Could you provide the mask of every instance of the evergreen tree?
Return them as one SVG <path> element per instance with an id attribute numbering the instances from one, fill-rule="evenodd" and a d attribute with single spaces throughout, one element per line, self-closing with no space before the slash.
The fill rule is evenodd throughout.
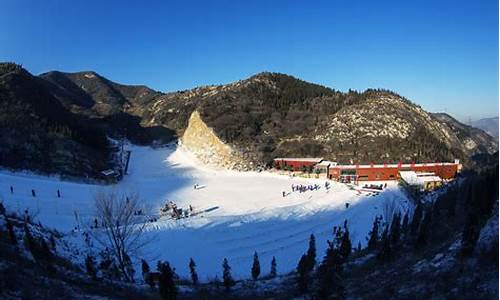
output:
<path id="1" fill-rule="evenodd" d="M 343 239 L 336 238 L 339 235 L 345 236 L 339 227 L 335 232 L 335 238 L 333 242 L 328 241 L 329 244 L 322 262 L 318 268 L 318 282 L 317 299 L 343 299 L 345 296 L 345 290 L 342 284 L 342 267 L 344 260 L 340 250 Z"/>
<path id="2" fill-rule="evenodd" d="M 39 253 L 40 251 L 40 258 L 45 261 L 48 262 L 52 261 L 53 255 L 45 239 L 41 238 Z"/>
<path id="3" fill-rule="evenodd" d="M 251 271 L 251 273 L 253 280 L 257 280 L 257 279 L 260 274 L 260 264 L 257 252 L 254 253 L 253 263 Z"/>
<path id="4" fill-rule="evenodd" d="M 303 293 L 307 291 L 308 290 L 309 276 L 309 271 L 310 273 L 309 266 L 309 259 L 307 255 L 305 254 L 304 253 L 299 261 L 297 268 L 298 278 L 297 277 L 298 283 L 299 291 Z"/>
<path id="5" fill-rule="evenodd" d="M 141 261 L 141 268 L 143 279 L 147 285 L 148 284 L 152 289 L 155 287 L 155 282 L 152 276 L 151 275 L 151 270 L 149 264 L 143 258 Z M 161 268 L 157 269 L 160 270 L 160 269 Z"/>
<path id="6" fill-rule="evenodd" d="M 410 233 L 412 236 L 416 236 L 418 233 L 418 231 L 423 214 L 423 205 L 420 203 L 418 203 L 415 210 L 410 226 Z"/>
<path id="7" fill-rule="evenodd" d="M 143 259 L 141 259 L 141 269 L 143 278 L 144 278 L 146 274 L 150 273 L 150 267 L 148 263 Z"/>
<path id="8" fill-rule="evenodd" d="M 177 298 L 177 288 L 175 284 L 174 278 L 175 276 L 174 272 L 170 266 L 168 262 L 160 263 L 160 273 L 158 282 L 160 297 L 164 300 L 173 300 Z"/>
<path id="9" fill-rule="evenodd" d="M 362 251 L 362 247 L 360 242 L 358 242 L 357 251 L 360 252 Z"/>
<path id="10" fill-rule="evenodd" d="M 89 254 L 89 255 L 86 256 L 85 261 L 85 265 L 87 273 L 94 281 L 96 279 L 97 271 L 95 266 L 96 264 L 95 260 L 93 256 Z"/>
<path id="11" fill-rule="evenodd" d="M 24 230 L 25 234 L 24 235 L 24 243 L 25 247 L 29 250 L 33 257 L 36 259 L 38 258 L 38 255 L 36 247 L 35 242 L 27 225 L 25 223 Z"/>
<path id="12" fill-rule="evenodd" d="M 404 235 L 406 235 L 408 231 L 409 225 L 409 214 L 407 211 L 404 216 L 403 221 L 401 227 L 401 233 Z"/>
<path id="13" fill-rule="evenodd" d="M 430 232 L 430 230 L 432 219 L 432 213 L 431 208 L 430 208 L 426 210 L 424 217 L 420 225 L 416 242 L 416 247 L 419 248 L 423 247 L 427 244 Z"/>
<path id="14" fill-rule="evenodd" d="M 194 285 L 197 285 L 198 283 L 198 276 L 196 270 L 196 265 L 193 259 L 191 257 L 190 259 L 189 266 L 191 277 L 191 279 Z"/>
<path id="15" fill-rule="evenodd" d="M 315 238 L 314 234 L 311 234 L 310 236 L 309 243 L 309 247 L 307 251 L 307 271 L 309 272 L 313 270 L 315 265 L 316 265 L 316 251 Z"/>
<path id="16" fill-rule="evenodd" d="M 388 226 L 385 226 L 385 228 L 381 238 L 382 246 L 379 253 L 378 252 L 377 258 L 382 261 L 387 261 L 391 259 L 392 257 L 392 253 L 391 238 L 388 231 Z"/>
<path id="17" fill-rule="evenodd" d="M 51 247 L 55 252 L 56 250 L 56 242 L 55 238 L 53 234 L 50 235 L 50 241 Z"/>
<path id="18" fill-rule="evenodd" d="M 10 244 L 17 245 L 18 243 L 17 238 L 12 224 L 11 222 L 7 220 L 7 224 L 6 224 L 8 232 L 10 242 L 12 243 Z"/>
<path id="19" fill-rule="evenodd" d="M 379 217 L 376 217 L 373 223 L 372 229 L 369 234 L 370 234 L 370 237 L 368 243 L 368 248 L 369 250 L 373 250 L 377 247 L 379 239 Z"/>
<path id="20" fill-rule="evenodd" d="M 480 233 L 480 229 L 478 223 L 478 218 L 474 213 L 470 213 L 467 218 L 462 234 L 462 238 L 461 253 L 464 256 L 471 256 L 475 248 L 476 243 Z"/>
<path id="21" fill-rule="evenodd" d="M 277 276 L 277 265 L 275 257 L 273 256 L 271 263 L 270 277 L 273 278 Z"/>
<path id="22" fill-rule="evenodd" d="M 347 261 L 348 258 L 351 253 L 352 249 L 352 245 L 349 236 L 349 232 L 346 226 L 344 231 L 339 249 L 339 253 L 341 257 L 343 262 Z"/>
<path id="23" fill-rule="evenodd" d="M 226 289 L 228 292 L 235 283 L 232 277 L 231 272 L 231 268 L 228 263 L 228 261 L 225 257 L 222 264 L 223 270 L 223 284 Z"/>
<path id="24" fill-rule="evenodd" d="M 394 245 L 396 245 L 399 241 L 401 234 L 401 227 L 400 220 L 401 216 L 399 212 L 398 214 L 394 214 L 391 225 L 390 232 L 390 242 Z"/>

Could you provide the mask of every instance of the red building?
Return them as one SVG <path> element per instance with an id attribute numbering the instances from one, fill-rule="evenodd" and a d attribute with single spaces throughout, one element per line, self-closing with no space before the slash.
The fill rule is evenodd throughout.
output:
<path id="1" fill-rule="evenodd" d="M 328 178 L 331 179 L 341 181 L 374 181 L 397 180 L 399 179 L 399 171 L 413 171 L 421 173 L 433 173 L 443 179 L 450 179 L 454 178 L 461 167 L 458 161 L 451 163 L 442 163 L 400 164 L 366 165 L 338 165 L 329 167 Z"/>
<path id="2" fill-rule="evenodd" d="M 282 169 L 282 170 L 286 169 L 293 168 L 294 171 L 301 171 L 305 168 L 308 169 L 312 169 L 316 164 L 320 163 L 323 159 L 324 158 L 275 158 L 274 161 L 274 167 L 277 169 Z"/>

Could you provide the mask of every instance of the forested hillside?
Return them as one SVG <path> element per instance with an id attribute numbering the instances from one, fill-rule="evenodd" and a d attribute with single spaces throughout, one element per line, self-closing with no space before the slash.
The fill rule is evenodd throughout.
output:
<path id="1" fill-rule="evenodd" d="M 94 176 L 108 164 L 108 144 L 104 133 L 93 126 L 92 122 L 83 116 L 73 114 L 63 107 L 58 100 L 48 92 L 38 78 L 32 76 L 18 65 L 12 64 L 0 64 L 0 138 L 2 142 L 0 149 L 0 166 L 16 169 L 27 169 L 53 173 L 61 173 L 66 175 L 89 176 Z"/>

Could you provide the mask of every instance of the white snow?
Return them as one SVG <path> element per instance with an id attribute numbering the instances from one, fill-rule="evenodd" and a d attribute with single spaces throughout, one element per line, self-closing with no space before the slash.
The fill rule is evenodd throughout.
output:
<path id="1" fill-rule="evenodd" d="M 37 213 L 37 218 L 45 225 L 67 233 L 67 239 L 84 246 L 82 234 L 70 232 L 77 224 L 75 214 L 82 220 L 87 220 L 93 216 L 93 195 L 100 190 L 114 190 L 122 192 L 137 192 L 144 203 L 154 208 L 155 213 L 168 200 L 175 202 L 178 207 L 186 208 L 191 204 L 196 211 L 212 210 L 193 217 L 177 220 L 163 218 L 153 224 L 147 234 L 154 239 L 142 253 L 142 257 L 149 261 L 153 269 L 157 260 L 168 260 L 181 276 L 188 276 L 188 264 L 190 256 L 195 260 L 201 281 L 221 275 L 221 265 L 224 257 L 228 258 L 234 276 L 238 278 L 249 278 L 254 250 L 258 252 L 263 276 L 269 272 L 271 257 L 276 256 L 279 273 L 289 272 L 295 268 L 301 255 L 307 250 L 309 235 L 315 233 L 319 261 L 322 257 L 327 246 L 326 240 L 331 239 L 333 226 L 340 226 L 347 218 L 353 247 L 366 244 L 366 238 L 376 215 L 383 215 L 384 203 L 395 202 L 403 212 L 410 208 L 410 202 L 395 182 L 387 182 L 389 187 L 379 194 L 363 192 L 356 187 L 330 181 L 330 190 L 324 188 L 325 179 L 294 178 L 267 172 L 241 172 L 211 169 L 204 167 L 188 152 L 174 145 L 157 149 L 129 145 L 128 149 L 132 151 L 128 175 L 115 186 L 101 186 L 61 181 L 56 178 L 8 172 L 0 172 L 0 196 L 9 210 L 17 210 L 22 214 L 26 208 Z M 291 184 L 320 185 L 319 190 L 302 193 L 291 191 Z M 30 189 L 35 189 L 37 197 L 32 197 Z M 62 193 L 62 198 L 57 198 L 57 189 Z M 14 187 L 14 193 L 10 194 L 10 186 Z M 283 191 L 287 193 L 286 197 L 281 196 Z M 196 183 L 200 188 L 194 189 Z M 137 265 L 138 273 L 141 265 Z M 344 207 L 349 202 L 349 208 Z"/>

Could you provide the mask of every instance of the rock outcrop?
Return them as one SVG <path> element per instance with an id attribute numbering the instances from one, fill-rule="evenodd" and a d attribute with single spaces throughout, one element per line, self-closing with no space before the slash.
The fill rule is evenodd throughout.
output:
<path id="1" fill-rule="evenodd" d="M 242 157 L 240 153 L 224 142 L 216 135 L 212 129 L 207 126 L 200 116 L 199 111 L 194 111 L 190 116 L 187 127 L 181 139 L 182 146 L 194 154 L 199 160 L 208 165 L 227 169 L 242 170 L 246 170 L 250 168 Z"/>

